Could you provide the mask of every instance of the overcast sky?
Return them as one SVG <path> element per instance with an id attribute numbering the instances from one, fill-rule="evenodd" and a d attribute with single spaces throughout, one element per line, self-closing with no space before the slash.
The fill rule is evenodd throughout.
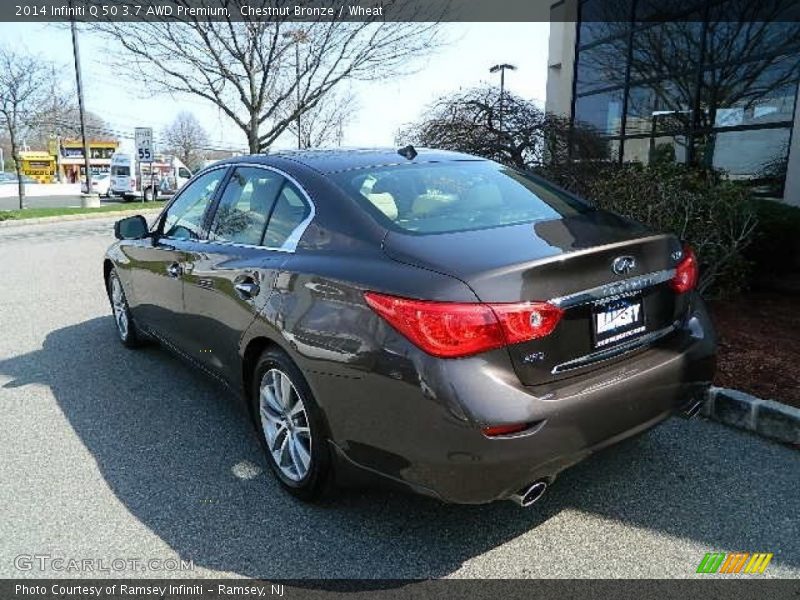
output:
<path id="1" fill-rule="evenodd" d="M 418 74 L 397 80 L 358 84 L 353 87 L 359 107 L 356 117 L 345 131 L 344 144 L 348 146 L 392 146 L 397 129 L 421 116 L 426 106 L 442 94 L 488 81 L 498 83 L 498 77 L 488 73 L 489 66 L 501 62 L 514 63 L 519 71 L 507 74 L 506 88 L 527 98 L 544 104 L 549 23 L 446 24 L 448 38 L 454 42 L 426 60 Z M 244 135 L 212 105 L 196 97 L 147 96 L 147 91 L 139 89 L 129 75 L 114 72 L 106 61 L 108 51 L 103 41 L 83 31 L 80 38 L 82 62 L 87 109 L 101 116 L 114 130 L 132 135 L 135 126 L 152 126 L 156 134 L 182 110 L 191 111 L 199 118 L 210 135 L 213 144 L 223 148 L 245 147 Z M 59 65 L 63 73 L 65 89 L 74 89 L 74 77 L 69 30 L 63 26 L 3 23 L 0 27 L 0 41 L 38 53 Z M 292 137 L 286 134 L 276 146 L 292 146 Z"/>

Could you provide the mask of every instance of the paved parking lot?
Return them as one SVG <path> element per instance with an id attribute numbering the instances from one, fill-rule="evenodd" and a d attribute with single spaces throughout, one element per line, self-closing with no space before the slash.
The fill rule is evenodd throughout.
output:
<path id="1" fill-rule="evenodd" d="M 114 576 L 405 577 L 691 577 L 706 551 L 775 552 L 765 576 L 800 577 L 800 464 L 798 452 L 703 420 L 672 420 L 652 432 L 604 452 L 563 474 L 540 503 L 525 511 L 508 502 L 478 507 L 447 506 L 429 499 L 377 491 L 344 491 L 320 506 L 303 505 L 282 492 L 269 474 L 243 410 L 223 391 L 156 347 L 130 352 L 118 344 L 101 282 L 101 257 L 111 238 L 111 219 L 0 229 L 0 538 L 0 577 L 78 575 L 55 571 L 18 571 L 14 558 L 20 555 L 47 554 L 57 557 L 111 561 L 115 558 L 143 560 L 177 558 L 192 562 L 194 571 L 169 573 L 127 568 Z"/>

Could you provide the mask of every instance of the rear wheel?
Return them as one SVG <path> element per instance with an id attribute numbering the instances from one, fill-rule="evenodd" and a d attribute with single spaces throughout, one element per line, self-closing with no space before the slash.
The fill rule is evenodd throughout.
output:
<path id="1" fill-rule="evenodd" d="M 144 191 L 144 200 L 145 202 L 149 202 L 154 201 L 155 197 L 155 193 L 153 188 L 146 188 Z"/>
<path id="2" fill-rule="evenodd" d="M 115 323 L 120 340 L 126 347 L 132 348 L 140 345 L 141 341 L 131 316 L 130 311 L 120 279 L 115 269 L 112 269 L 109 275 L 107 283 L 107 288 Z"/>
<path id="3" fill-rule="evenodd" d="M 270 466 L 283 487 L 296 497 L 308 501 L 315 500 L 325 492 L 330 478 L 330 458 L 322 415 L 301 372 L 286 354 L 279 350 L 273 349 L 263 353 L 256 366 L 252 384 L 253 412 L 260 441 Z"/>

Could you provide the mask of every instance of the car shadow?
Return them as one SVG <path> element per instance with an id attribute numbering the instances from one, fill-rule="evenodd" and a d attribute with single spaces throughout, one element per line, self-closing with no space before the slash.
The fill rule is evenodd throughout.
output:
<path id="1" fill-rule="evenodd" d="M 451 506 L 423 497 L 379 491 L 342 491 L 318 506 L 301 503 L 282 491 L 269 473 L 244 409 L 236 399 L 155 345 L 132 353 L 117 342 L 110 316 L 51 331 L 40 350 L 0 361 L 0 374 L 12 379 L 5 386 L 48 385 L 64 415 L 93 457 L 111 490 L 132 515 L 168 544 L 183 560 L 192 560 L 195 566 L 253 577 L 429 578 L 450 575 L 467 561 L 533 529 L 565 509 L 577 509 L 673 535 L 702 541 L 708 547 L 775 552 L 778 547 L 796 547 L 796 515 L 800 513 L 800 501 L 788 485 L 799 480 L 798 461 L 787 460 L 792 451 L 706 424 L 667 423 L 664 427 L 687 427 L 687 436 L 648 434 L 623 443 L 566 472 L 537 506 L 526 511 L 506 501 L 483 506 Z M 779 459 L 785 476 L 777 480 L 742 468 L 744 453 L 757 459 Z M 800 564 L 800 554 L 782 553 L 782 563 Z M 740 514 L 743 506 L 748 519 L 736 520 L 725 516 Z M 775 515 L 788 515 L 795 525 L 790 526 Z"/>

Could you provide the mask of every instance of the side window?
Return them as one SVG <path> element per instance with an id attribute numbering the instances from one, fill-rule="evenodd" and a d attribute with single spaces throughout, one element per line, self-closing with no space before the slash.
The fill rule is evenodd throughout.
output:
<path id="1" fill-rule="evenodd" d="M 215 215 L 210 231 L 209 239 L 253 245 L 260 245 L 264 232 L 268 217 L 284 179 L 279 174 L 265 169 L 249 167 L 238 167 L 226 186 Z"/>
<path id="2" fill-rule="evenodd" d="M 180 167 L 178 172 L 178 176 L 182 178 L 191 178 L 192 174 L 187 168 L 181 167 Z"/>
<path id="3" fill-rule="evenodd" d="M 164 218 L 163 235 L 176 239 L 199 239 L 202 226 L 203 216 L 207 207 L 226 171 L 225 169 L 215 169 L 200 177 L 183 190 L 180 195 L 168 209 Z"/>
<path id="4" fill-rule="evenodd" d="M 295 186 L 286 182 L 281 190 L 269 221 L 264 238 L 264 246 L 280 249 L 298 226 L 309 216 L 311 209 Z"/>

